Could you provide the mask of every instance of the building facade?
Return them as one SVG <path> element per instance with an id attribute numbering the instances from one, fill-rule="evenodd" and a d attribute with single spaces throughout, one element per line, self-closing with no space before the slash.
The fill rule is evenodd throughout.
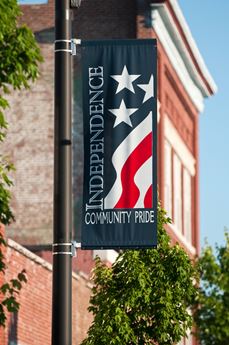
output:
<path id="1" fill-rule="evenodd" d="M 27 283 L 23 283 L 23 286 L 17 299 L 20 304 L 19 312 L 10 313 L 7 316 L 6 328 L 0 327 L 0 345 L 47 345 L 51 344 L 52 295 L 52 265 L 44 259 L 33 253 L 11 239 L 8 239 L 8 244 L 6 248 L 1 248 L 4 252 L 5 262 L 7 266 L 5 275 L 0 274 L 0 287 L 4 282 L 5 278 L 7 282 L 17 277 L 18 273 L 24 270 L 26 271 Z M 79 345 L 86 336 L 87 330 L 92 320 L 92 316 L 87 310 L 92 286 L 87 275 L 81 271 L 72 274 L 72 340 L 74 345 Z"/>
<path id="2" fill-rule="evenodd" d="M 204 99 L 216 93 L 216 86 L 205 64 L 183 15 L 177 0 L 124 0 L 119 2 L 112 0 L 83 0 L 80 9 L 73 12 L 73 38 L 85 39 L 158 38 L 158 167 L 159 197 L 173 222 L 166 228 L 173 242 L 179 242 L 192 257 L 198 254 L 200 249 L 199 232 L 199 149 L 198 145 L 199 127 L 199 117 L 204 107 Z M 29 4 L 29 1 L 21 1 L 22 16 L 20 20 L 30 26 L 39 42 L 44 60 L 40 67 L 40 77 L 30 90 L 13 93 L 10 97 L 11 108 L 8 113 L 9 131 L 5 150 L 15 164 L 16 170 L 14 177 L 15 183 L 12 206 L 17 220 L 7 230 L 8 236 L 49 261 L 51 257 L 50 252 L 52 240 L 53 161 L 54 109 L 53 103 L 54 85 L 54 0 L 38 0 L 36 4 Z M 83 134 L 82 123 L 82 105 L 80 84 L 82 80 L 80 68 L 80 46 L 74 61 L 73 81 L 74 85 L 74 113 L 73 117 L 74 165 L 74 213 L 78 214 L 80 210 L 82 187 L 82 168 L 83 164 L 82 151 Z M 74 265 L 88 274 L 93 264 L 93 257 L 98 253 L 107 261 L 113 261 L 116 256 L 114 251 L 80 251 Z M 182 345 L 195 344 L 191 337 L 183 341 Z M 76 237 L 79 238 L 77 216 L 75 221 Z"/>

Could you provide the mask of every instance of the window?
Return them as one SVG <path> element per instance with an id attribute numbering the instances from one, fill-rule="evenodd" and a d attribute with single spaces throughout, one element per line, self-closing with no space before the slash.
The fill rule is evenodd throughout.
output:
<path id="1" fill-rule="evenodd" d="M 188 243 L 192 244 L 192 177 L 190 173 L 183 164 L 180 158 L 177 154 L 173 149 L 171 144 L 166 140 L 165 143 L 165 153 L 164 157 L 165 161 L 164 184 L 164 206 L 167 213 L 170 218 L 172 218 L 176 230 L 183 235 Z"/>
<path id="2" fill-rule="evenodd" d="M 182 232 L 182 198 L 181 171 L 182 165 L 181 167 L 181 162 L 180 160 L 176 154 L 174 154 L 173 158 L 173 162 L 174 182 L 174 223 L 176 227 L 179 232 Z"/>
<path id="3" fill-rule="evenodd" d="M 168 215 L 168 216 L 172 218 L 172 150 L 170 145 L 166 140 L 165 145 L 165 179 L 164 190 L 165 210 L 167 211 Z"/>
<path id="4" fill-rule="evenodd" d="M 163 205 L 168 215 L 173 221 L 172 227 L 178 237 L 191 250 L 193 249 L 192 244 L 193 239 L 192 236 L 192 227 L 193 229 L 192 218 L 193 207 L 192 200 L 192 177 L 195 176 L 195 160 L 187 149 L 172 125 L 167 121 L 169 121 L 166 117 L 165 125 L 167 122 L 167 130 L 165 131 L 166 137 L 164 144 L 164 205 Z"/>
<path id="5" fill-rule="evenodd" d="M 191 177 L 188 171 L 184 168 L 183 173 L 183 202 L 184 222 L 184 234 L 186 238 L 189 243 L 192 243 L 192 232 L 191 215 L 192 209 L 191 204 L 192 206 L 191 199 Z"/>

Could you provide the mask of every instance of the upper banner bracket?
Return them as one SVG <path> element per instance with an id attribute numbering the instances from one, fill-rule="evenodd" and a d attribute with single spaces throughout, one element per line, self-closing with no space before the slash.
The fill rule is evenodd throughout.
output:
<path id="1" fill-rule="evenodd" d="M 55 48 L 54 51 L 55 53 L 60 52 L 65 52 L 69 53 L 74 56 L 75 54 L 76 56 L 76 46 L 81 44 L 81 41 L 82 40 L 73 38 L 73 39 L 70 40 L 60 39 L 54 41 Z"/>

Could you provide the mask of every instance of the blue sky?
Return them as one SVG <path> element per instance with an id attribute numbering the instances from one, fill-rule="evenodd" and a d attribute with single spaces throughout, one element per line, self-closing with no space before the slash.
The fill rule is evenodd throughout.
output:
<path id="1" fill-rule="evenodd" d="M 213 246 L 216 242 L 223 245 L 224 239 L 224 227 L 229 227 L 229 109 L 228 105 L 229 97 L 229 24 L 228 16 L 229 10 L 229 0 L 218 0 L 216 3 L 209 0 L 179 0 L 179 3 L 196 42 L 209 70 L 213 77 L 218 87 L 218 91 L 216 95 L 205 101 L 205 109 L 200 118 L 200 165 L 201 221 L 201 244 L 204 245 L 204 238 L 207 238 L 209 243 Z"/>

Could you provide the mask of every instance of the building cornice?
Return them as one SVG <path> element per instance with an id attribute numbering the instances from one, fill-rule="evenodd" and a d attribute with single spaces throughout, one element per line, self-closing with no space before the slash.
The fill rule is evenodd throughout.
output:
<path id="1" fill-rule="evenodd" d="M 217 91 L 217 87 L 207 68 L 203 59 L 194 40 L 180 8 L 176 0 L 170 0 L 156 3 L 151 2 L 151 10 L 152 26 L 156 33 L 172 65 L 193 102 L 199 111 L 203 111 L 203 98 L 208 97 Z"/>
<path id="2" fill-rule="evenodd" d="M 211 95 L 217 92 L 217 87 L 214 80 L 209 71 L 200 52 L 194 39 L 187 23 L 180 7 L 177 1 L 178 0 L 171 0 L 167 3 L 170 4 L 173 11 L 180 25 L 181 31 L 184 38 L 184 44 L 185 42 L 187 48 L 190 53 L 192 60 L 206 85 L 208 89 L 209 93 L 209 95 Z"/>

